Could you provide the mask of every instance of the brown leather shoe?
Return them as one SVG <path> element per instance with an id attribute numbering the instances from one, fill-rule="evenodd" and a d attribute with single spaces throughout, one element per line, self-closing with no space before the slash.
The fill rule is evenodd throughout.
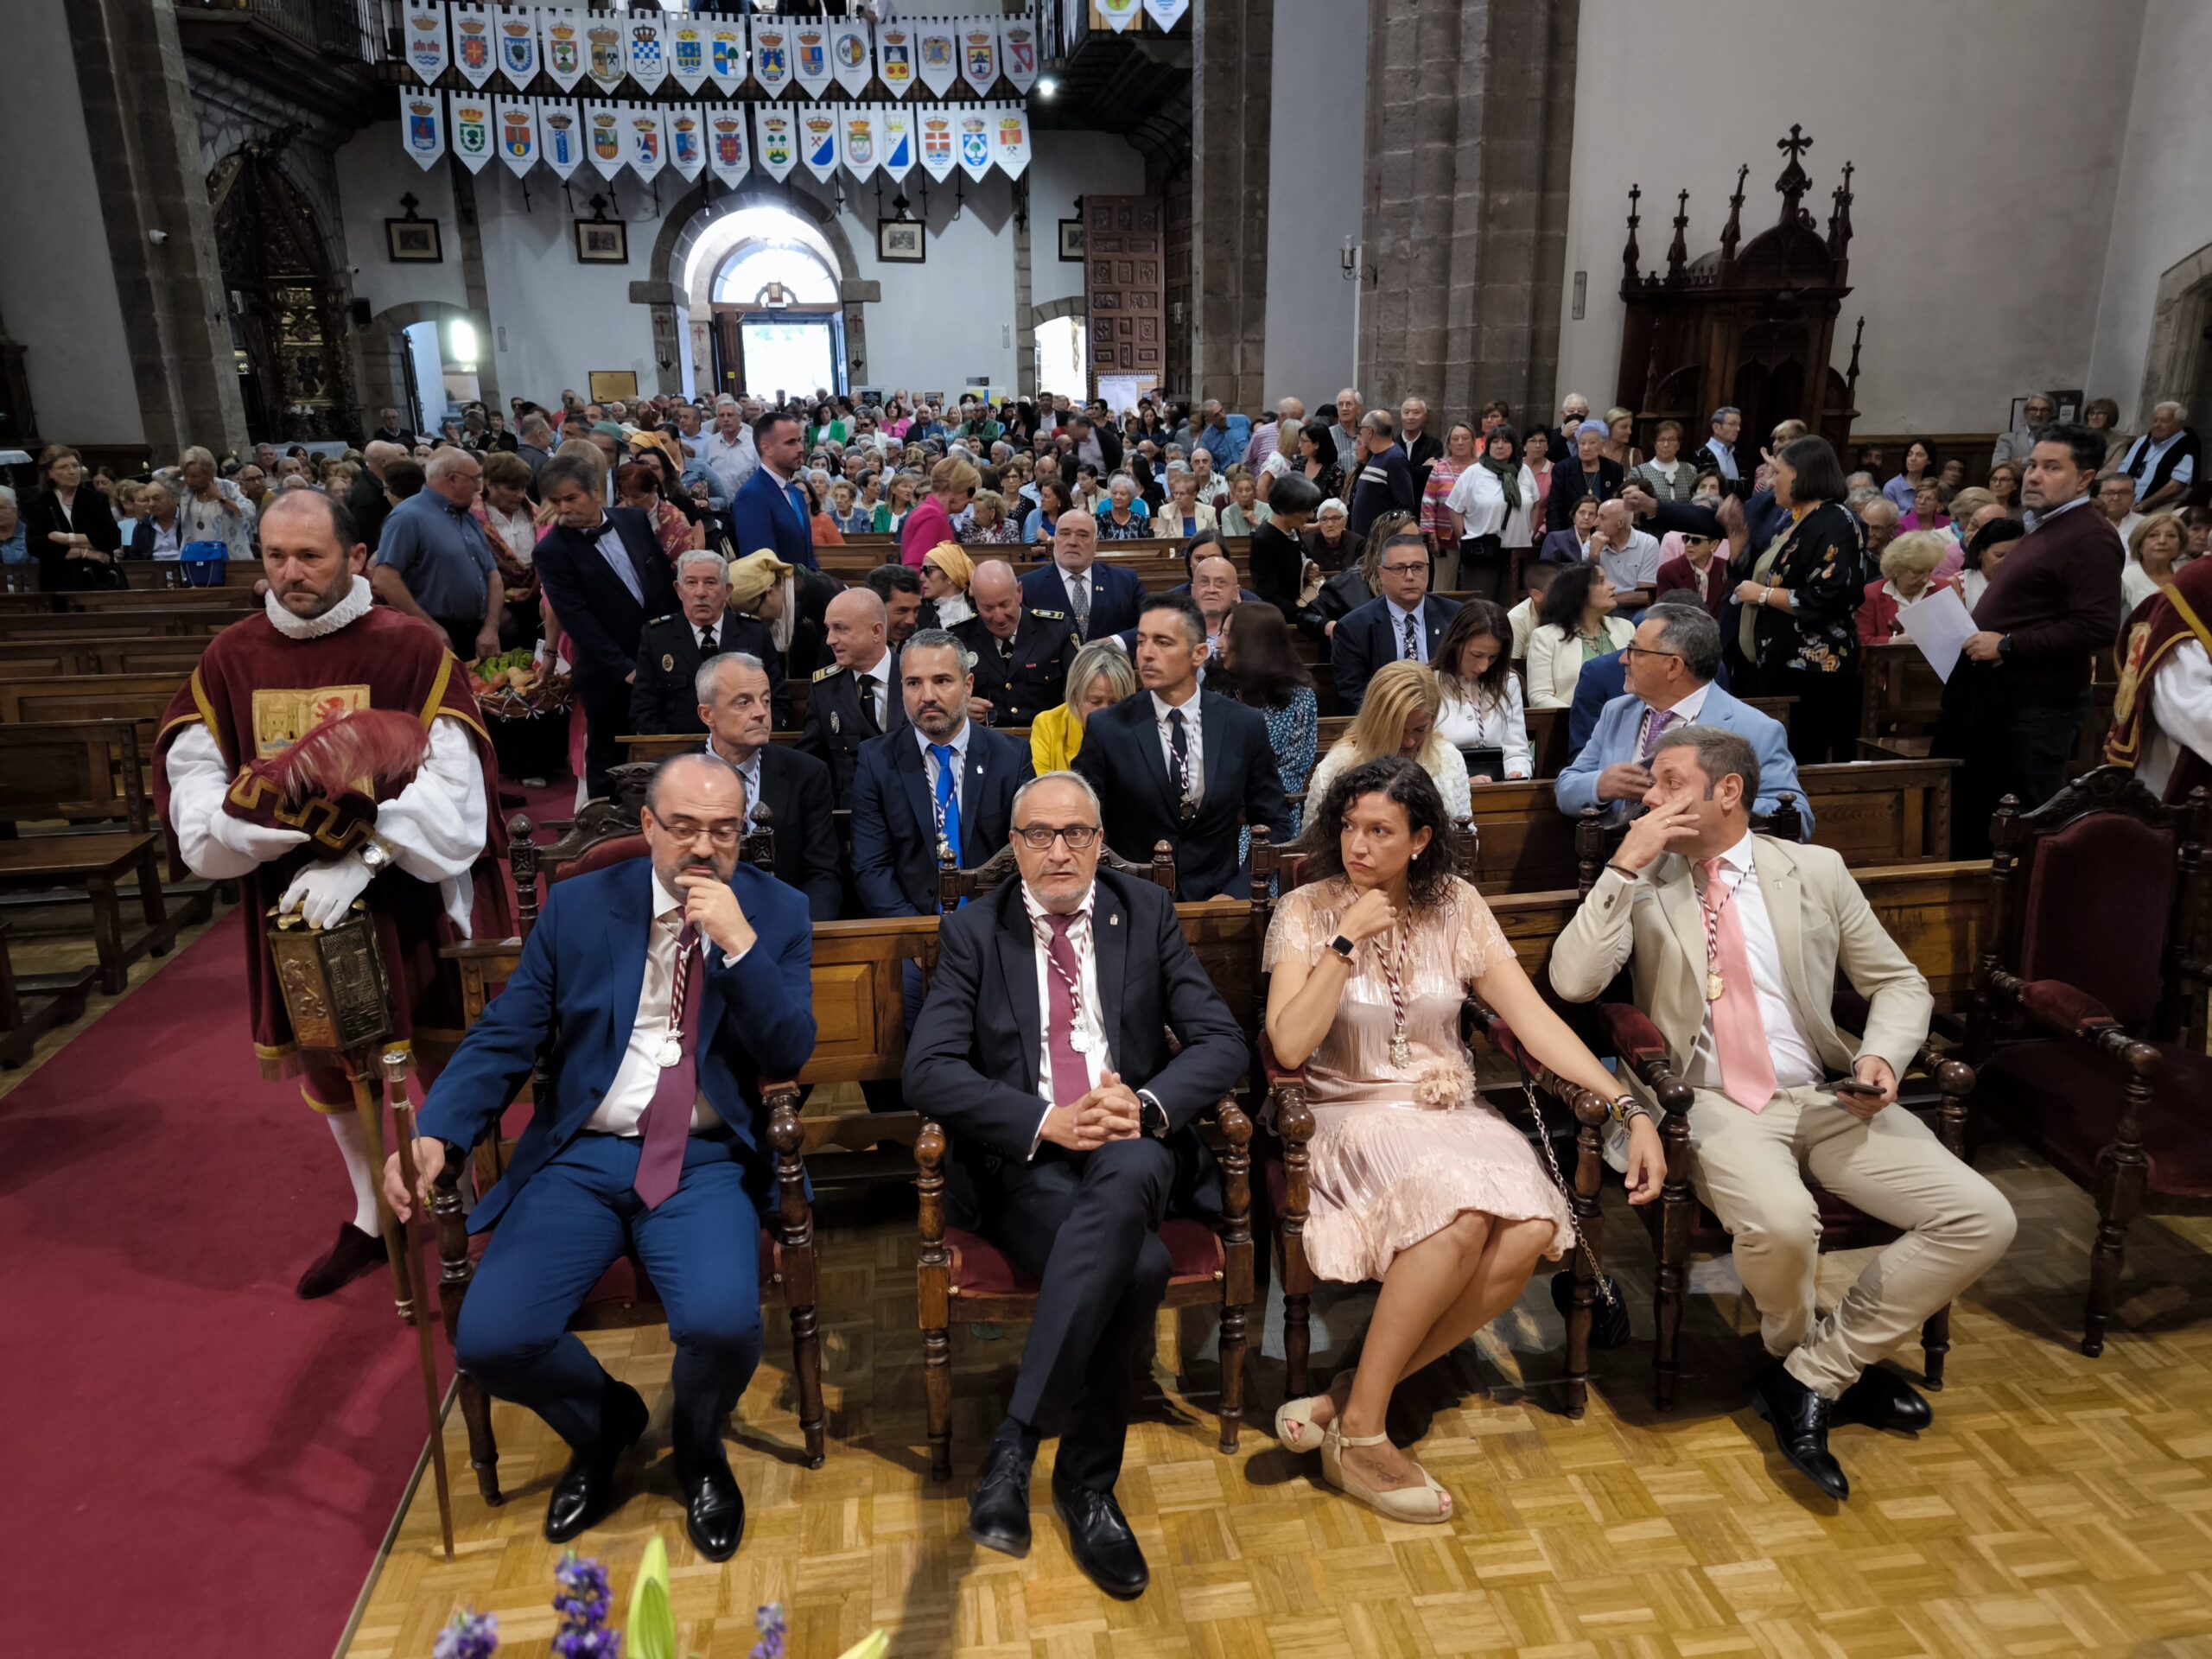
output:
<path id="1" fill-rule="evenodd" d="M 349 1223 L 341 1224 L 336 1242 L 330 1251 L 306 1269 L 297 1284 L 296 1294 L 302 1300 L 324 1297 L 387 1262 L 389 1253 L 382 1235 L 365 1232 Z"/>

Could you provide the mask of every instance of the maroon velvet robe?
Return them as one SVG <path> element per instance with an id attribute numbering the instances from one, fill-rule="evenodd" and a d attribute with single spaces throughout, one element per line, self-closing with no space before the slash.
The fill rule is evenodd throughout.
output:
<path id="1" fill-rule="evenodd" d="M 2114 717 L 2104 753 L 2107 763 L 2133 768 L 2140 765 L 2152 680 L 2172 651 L 2192 638 L 2212 653 L 2212 560 L 2199 559 L 2183 565 L 2171 583 L 2143 601 L 2124 623 L 2116 655 L 2120 673 L 2114 703 Z M 2181 750 L 2166 787 L 2164 800 L 2170 804 L 2182 802 L 2196 785 L 2212 784 L 2212 765 L 2185 746 Z"/>

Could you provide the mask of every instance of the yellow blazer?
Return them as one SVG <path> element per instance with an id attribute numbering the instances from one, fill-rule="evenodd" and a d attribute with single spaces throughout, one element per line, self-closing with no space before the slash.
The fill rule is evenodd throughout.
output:
<path id="1" fill-rule="evenodd" d="M 1083 725 L 1065 703 L 1039 713 L 1033 719 L 1030 733 L 1033 772 L 1039 777 L 1049 772 L 1069 770 L 1082 745 Z"/>

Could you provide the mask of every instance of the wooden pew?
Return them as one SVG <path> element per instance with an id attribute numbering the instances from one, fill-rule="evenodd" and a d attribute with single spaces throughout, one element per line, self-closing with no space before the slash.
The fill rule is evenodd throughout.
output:
<path id="1" fill-rule="evenodd" d="M 0 639 L 43 643 L 86 638 L 156 637 L 206 639 L 220 632 L 245 614 L 197 607 L 172 611 L 143 608 L 91 613 L 21 612 L 0 614 Z"/>
<path id="2" fill-rule="evenodd" d="M 190 676 L 186 671 L 91 676 L 71 678 L 0 679 L 0 727 L 31 722 L 48 722 L 121 718 L 135 722 L 142 755 L 150 756 L 160 721 L 172 698 Z"/>
<path id="3" fill-rule="evenodd" d="M 1941 707 L 1944 683 L 1916 645 L 1905 642 L 1862 649 L 1859 753 L 1869 758 L 1927 756 Z"/>
<path id="4" fill-rule="evenodd" d="M 42 674 L 78 676 L 175 672 L 183 677 L 196 667 L 210 639 L 166 635 L 139 635 L 79 637 L 71 633 L 49 639 L 0 638 L 0 678 L 22 679 Z"/>
<path id="5" fill-rule="evenodd" d="M 0 594 L 0 615 L 86 613 L 118 610 L 208 611 L 242 614 L 258 607 L 261 602 L 248 585 L 231 588 L 200 589 L 180 588 L 152 591 L 133 588 L 51 594 L 16 591 Z"/>

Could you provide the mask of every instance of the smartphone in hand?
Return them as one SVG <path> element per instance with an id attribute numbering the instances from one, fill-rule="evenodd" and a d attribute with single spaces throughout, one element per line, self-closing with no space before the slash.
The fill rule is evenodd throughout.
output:
<path id="1" fill-rule="evenodd" d="M 1885 1091 L 1879 1085 L 1853 1078 L 1843 1078 L 1818 1084 L 1817 1092 L 1869 1099 L 1880 1097 Z"/>

